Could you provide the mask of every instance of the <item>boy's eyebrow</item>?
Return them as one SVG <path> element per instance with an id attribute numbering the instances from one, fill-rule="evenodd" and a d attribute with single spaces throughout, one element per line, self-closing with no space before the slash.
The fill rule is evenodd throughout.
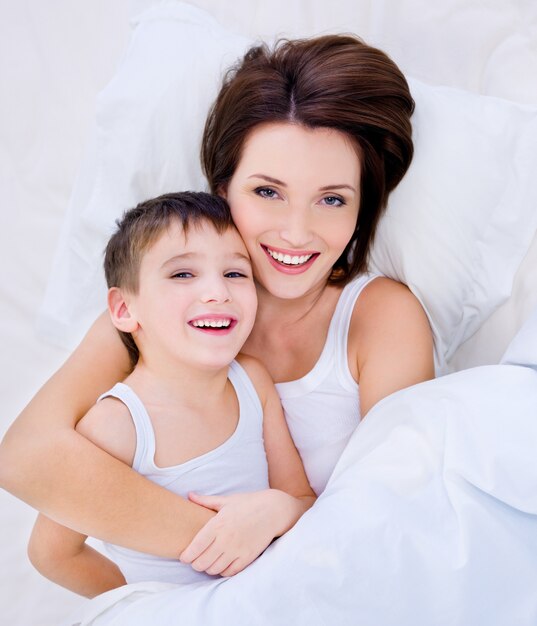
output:
<path id="1" fill-rule="evenodd" d="M 245 260 L 249 264 L 251 264 L 251 260 L 249 256 L 242 253 L 236 252 L 238 253 L 233 253 L 233 258 Z"/>
<path id="2" fill-rule="evenodd" d="M 162 265 L 163 268 L 167 265 L 176 261 L 183 260 L 187 260 L 196 256 L 198 256 L 194 253 L 185 253 L 181 254 L 175 255 L 174 256 L 166 260 Z"/>
<path id="3" fill-rule="evenodd" d="M 177 261 L 186 261 L 200 257 L 204 254 L 193 252 L 186 253 L 175 255 L 164 262 L 161 267 L 163 268 L 169 264 L 173 263 Z M 250 266 L 251 262 L 249 256 L 239 252 L 236 252 L 229 255 L 231 259 L 236 260 L 241 260 L 246 261 Z"/>

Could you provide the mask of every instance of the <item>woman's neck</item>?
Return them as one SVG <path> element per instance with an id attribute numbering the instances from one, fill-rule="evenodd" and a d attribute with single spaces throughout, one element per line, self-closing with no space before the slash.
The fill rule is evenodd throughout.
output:
<path id="1" fill-rule="evenodd" d="M 283 382 L 300 378 L 313 368 L 323 349 L 331 319 L 342 288 L 325 284 L 314 292 L 309 292 L 300 298 L 290 299 L 277 298 L 259 288 L 258 294 L 259 306 L 254 328 L 243 348 L 243 352 L 261 360 L 269 371 L 275 382 Z"/>
<path id="2" fill-rule="evenodd" d="M 257 325 L 262 325 L 264 321 L 268 321 L 274 326 L 281 328 L 291 327 L 308 317 L 316 310 L 323 299 L 327 291 L 331 291 L 328 283 L 324 283 L 298 298 L 282 298 L 275 296 L 266 290 L 261 285 L 257 285 L 258 301 L 258 311 L 254 328 L 254 332 Z"/>

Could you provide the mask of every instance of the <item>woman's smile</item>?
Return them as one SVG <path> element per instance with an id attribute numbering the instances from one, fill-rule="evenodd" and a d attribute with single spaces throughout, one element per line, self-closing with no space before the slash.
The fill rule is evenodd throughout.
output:
<path id="1" fill-rule="evenodd" d="M 261 244 L 261 248 L 265 251 L 271 263 L 278 271 L 295 274 L 304 272 L 313 264 L 318 257 L 319 253 L 310 251 L 298 250 L 284 250 Z"/>

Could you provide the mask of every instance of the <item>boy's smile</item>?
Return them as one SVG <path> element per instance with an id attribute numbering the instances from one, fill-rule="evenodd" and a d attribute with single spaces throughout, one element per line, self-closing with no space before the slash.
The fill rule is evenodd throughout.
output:
<path id="1" fill-rule="evenodd" d="M 188 324 L 201 331 L 208 332 L 214 331 L 217 334 L 226 334 L 232 330 L 237 324 L 237 320 L 232 317 L 214 314 L 210 314 L 190 321 Z"/>

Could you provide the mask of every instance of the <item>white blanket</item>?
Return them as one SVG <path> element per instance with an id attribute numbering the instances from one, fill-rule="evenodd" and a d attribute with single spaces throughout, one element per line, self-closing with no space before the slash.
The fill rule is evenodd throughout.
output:
<path id="1" fill-rule="evenodd" d="M 106 594 L 88 603 L 85 613 L 66 622 L 84 626 L 201 625 L 320 626 L 447 625 L 534 626 L 537 622 L 537 465 L 534 460 L 537 434 L 537 313 L 530 327 L 523 332 L 525 349 L 515 345 L 518 361 L 526 366 L 505 364 L 475 368 L 403 390 L 381 401 L 356 430 L 326 489 L 316 504 L 289 533 L 277 541 L 249 568 L 233 578 L 194 586 L 130 585 Z"/>

